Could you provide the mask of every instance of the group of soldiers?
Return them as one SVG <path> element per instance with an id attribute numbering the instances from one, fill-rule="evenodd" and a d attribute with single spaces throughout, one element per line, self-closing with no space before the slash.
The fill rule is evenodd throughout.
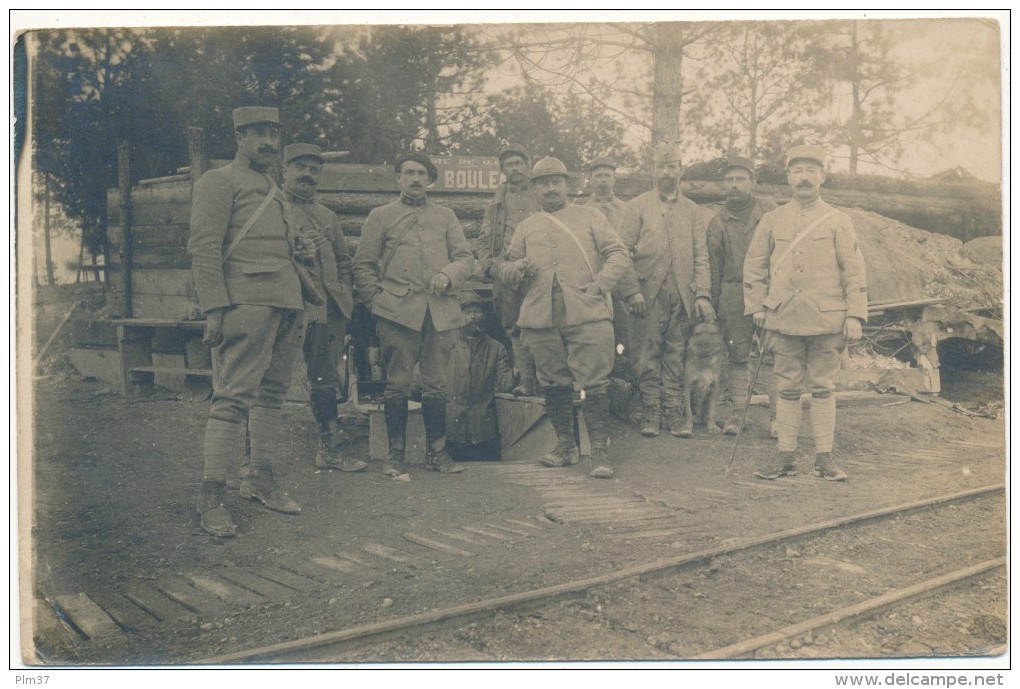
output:
<path id="1" fill-rule="evenodd" d="M 706 225 L 699 207 L 680 193 L 681 157 L 676 144 L 661 144 L 653 151 L 655 188 L 625 203 L 613 196 L 615 164 L 604 158 L 588 165 L 593 193 L 585 205 L 570 203 L 566 165 L 549 156 L 532 163 L 525 147 L 511 143 L 498 156 L 505 180 L 486 209 L 477 241 L 469 243 L 453 211 L 428 199 L 427 190 L 439 173 L 424 153 L 401 154 L 394 167 L 400 197 L 369 212 L 352 261 L 337 216 L 313 198 L 324 161 L 318 146 L 299 142 L 283 147 L 283 190 L 278 189 L 270 171 L 281 153 L 281 124 L 275 107 L 242 107 L 232 112 L 238 153 L 229 165 L 204 173 L 193 191 L 190 246 L 199 305 L 207 320 L 205 338 L 213 353 L 213 393 L 204 440 L 204 474 L 197 507 L 202 529 L 220 538 L 234 535 L 237 526 L 223 502 L 228 467 L 243 453 L 242 429 L 247 421 L 250 460 L 239 493 L 279 512 L 298 513 L 301 508 L 273 479 L 271 444 L 284 433 L 281 409 L 294 359 L 303 349 L 319 433 L 316 467 L 362 472 L 368 465 L 343 453 L 337 419 L 339 349 L 357 300 L 373 314 L 386 379 L 382 407 L 389 445 L 382 472 L 395 478 L 405 473 L 409 400 L 420 388 L 427 468 L 447 475 L 462 472 L 447 446 L 448 430 L 458 445 L 498 449 L 492 394 L 498 390 L 542 397 L 558 442 L 539 462 L 551 468 L 578 463 L 574 410 L 582 408 L 591 444 L 591 477 L 612 478 L 614 450 L 610 450 L 609 382 L 620 340 L 630 352 L 642 408 L 641 434 L 688 436 L 682 405 L 685 337 L 693 321 L 720 321 L 728 351 L 730 388 L 737 393 L 751 389 L 748 368 L 754 330 L 774 356 L 776 453 L 758 462 L 754 475 L 767 481 L 794 473 L 802 390 L 810 391 L 816 474 L 831 481 L 847 479 L 831 458 L 835 413 L 833 378 L 845 340 L 859 337 L 867 312 L 864 265 L 850 219 L 820 199 L 826 155 L 816 146 L 795 146 L 786 157 L 793 200 L 780 208 L 753 196 L 755 164 L 743 158 L 730 159 L 725 170 L 726 206 Z M 479 273 L 492 281 L 493 311 L 511 346 L 513 372 L 505 348 L 484 334 L 482 303 L 458 290 Z M 741 432 L 736 402 L 723 432 Z"/>

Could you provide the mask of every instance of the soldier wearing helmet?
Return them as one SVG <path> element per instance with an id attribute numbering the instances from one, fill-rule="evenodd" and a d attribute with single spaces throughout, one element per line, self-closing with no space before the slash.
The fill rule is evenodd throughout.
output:
<path id="1" fill-rule="evenodd" d="M 608 458 L 609 440 L 607 429 L 609 421 L 608 383 L 615 358 L 610 294 L 630 264 L 625 247 L 605 217 L 599 211 L 567 203 L 568 172 L 562 161 L 548 156 L 535 163 L 531 177 L 543 210 L 526 218 L 517 228 L 503 261 L 495 265 L 499 278 L 510 285 L 519 286 L 524 294 L 517 325 L 521 328 L 521 339 L 535 357 L 537 377 L 545 398 L 546 410 L 558 439 L 554 450 L 540 459 L 541 464 L 552 467 L 568 466 L 578 461 L 578 450 L 574 443 L 573 396 L 575 390 L 581 394 L 592 447 L 593 478 L 610 478 L 614 471 Z"/>

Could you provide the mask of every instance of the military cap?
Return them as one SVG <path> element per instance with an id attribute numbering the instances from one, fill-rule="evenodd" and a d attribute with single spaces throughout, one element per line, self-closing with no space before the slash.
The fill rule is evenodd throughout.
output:
<path id="1" fill-rule="evenodd" d="M 294 143 L 284 147 L 284 163 L 286 164 L 297 158 L 304 157 L 312 157 L 317 159 L 321 163 L 325 162 L 321 154 L 323 150 L 318 145 L 303 143 Z"/>
<path id="2" fill-rule="evenodd" d="M 810 145 L 800 145 L 792 147 L 787 153 L 786 160 L 787 167 L 795 160 L 802 159 L 818 162 L 824 169 L 826 158 L 826 154 L 825 150 L 818 146 Z"/>
<path id="3" fill-rule="evenodd" d="M 394 169 L 399 174 L 401 166 L 404 162 L 415 162 L 425 167 L 428 173 L 430 183 L 435 181 L 438 177 L 438 170 L 427 155 L 421 152 L 401 153 L 397 158 Z"/>
<path id="4" fill-rule="evenodd" d="M 458 294 L 459 303 L 462 310 L 467 308 L 469 306 L 474 305 L 484 309 L 486 301 L 473 290 L 467 290 Z"/>
<path id="5" fill-rule="evenodd" d="M 499 154 L 498 159 L 500 166 L 502 165 L 504 158 L 513 155 L 521 156 L 526 162 L 530 162 L 530 156 L 527 150 L 523 145 L 516 143 L 509 143 Z"/>
<path id="6" fill-rule="evenodd" d="M 279 112 L 277 108 L 273 107 L 255 106 L 236 107 L 232 113 L 234 130 L 251 125 L 258 124 L 273 124 L 280 126 Z"/>
<path id="7" fill-rule="evenodd" d="M 532 170 L 531 177 L 532 180 L 549 176 L 558 176 L 569 177 L 566 167 L 563 162 L 555 158 L 547 156 L 536 162 Z"/>
<path id="8" fill-rule="evenodd" d="M 607 157 L 602 157 L 596 159 L 589 163 L 588 167 L 588 171 L 591 172 L 597 168 L 604 167 L 609 168 L 615 171 L 616 165 L 614 161 Z"/>
<path id="9" fill-rule="evenodd" d="M 664 141 L 658 143 L 655 147 L 653 157 L 653 162 L 665 162 L 680 161 L 681 159 L 679 144 L 673 141 Z"/>
<path id="10" fill-rule="evenodd" d="M 756 175 L 756 170 L 753 162 L 749 158 L 739 157 L 732 157 L 728 159 L 723 170 L 724 173 L 730 169 L 739 168 L 747 170 L 750 174 L 752 178 Z"/>

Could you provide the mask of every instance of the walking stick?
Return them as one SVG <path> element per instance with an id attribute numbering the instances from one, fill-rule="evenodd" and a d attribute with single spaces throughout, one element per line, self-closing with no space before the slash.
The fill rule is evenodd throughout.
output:
<path id="1" fill-rule="evenodd" d="M 740 438 L 742 436 L 752 395 L 762 366 L 764 355 L 767 350 L 767 346 L 770 335 L 770 330 L 764 330 L 765 334 L 762 338 L 759 331 L 759 343 L 758 360 L 748 388 L 740 425 L 737 431 L 728 465 L 726 471 L 727 475 L 730 472 L 735 456 Z"/>

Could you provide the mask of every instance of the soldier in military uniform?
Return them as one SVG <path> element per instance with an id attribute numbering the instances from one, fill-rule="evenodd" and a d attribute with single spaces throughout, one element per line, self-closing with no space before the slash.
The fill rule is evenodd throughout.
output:
<path id="1" fill-rule="evenodd" d="M 496 191 L 492 200 L 487 204 L 475 247 L 475 251 L 484 276 L 493 280 L 492 294 L 494 310 L 511 343 L 517 382 L 513 393 L 520 395 L 536 395 L 535 363 L 533 357 L 521 343 L 520 332 L 516 325 L 521 299 L 516 290 L 506 285 L 492 270 L 493 260 L 500 258 L 508 246 L 519 223 L 540 208 L 539 200 L 528 178 L 530 160 L 527 149 L 519 144 L 511 143 L 499 153 L 500 168 L 506 180 Z"/>
<path id="2" fill-rule="evenodd" d="M 719 319 L 728 353 L 727 379 L 732 405 L 732 412 L 724 427 L 724 434 L 734 435 L 742 430 L 738 403 L 745 401 L 750 383 L 749 363 L 752 349 L 753 322 L 744 312 L 743 267 L 748 245 L 763 214 L 776 208 L 776 204 L 770 200 L 757 198 L 752 192 L 756 174 L 753 162 L 743 157 L 735 157 L 728 160 L 723 171 L 726 196 L 724 205 L 707 225 L 707 241 L 711 270 L 711 297 Z M 770 400 L 770 409 L 774 419 L 776 400 L 771 370 L 762 370 L 759 375 L 760 380 L 766 381 Z"/>
<path id="3" fill-rule="evenodd" d="M 372 210 L 364 224 L 354 259 L 355 287 L 376 318 L 382 360 L 387 378 L 384 394 L 384 414 L 390 448 L 382 470 L 388 477 L 404 474 L 409 395 L 414 385 L 413 369 L 419 365 L 423 390 L 422 409 L 426 439 L 426 468 L 443 473 L 459 473 L 464 469 L 454 463 L 446 451 L 446 398 L 445 371 L 463 319 L 457 296 L 451 291 L 468 279 L 473 270 L 474 257 L 454 211 L 429 201 L 425 190 L 439 175 L 428 156 L 418 153 L 399 155 L 395 168 L 400 199 Z"/>
<path id="4" fill-rule="evenodd" d="M 866 270 L 851 218 L 820 199 L 820 188 L 825 178 L 825 151 L 817 146 L 795 146 L 787 153 L 787 172 L 794 199 L 761 217 L 744 262 L 744 311 L 753 317 L 756 326 L 770 330 L 780 399 L 777 404 L 778 454 L 764 457 L 756 466 L 755 477 L 768 480 L 796 473 L 796 450 L 802 415 L 801 396 L 805 388 L 811 392 L 811 420 L 815 449 L 815 475 L 831 481 L 846 481 L 847 476 L 832 459 L 836 407 L 833 393 L 834 379 L 845 342 L 860 339 L 867 316 Z"/>
<path id="5" fill-rule="evenodd" d="M 630 253 L 644 303 L 628 305 L 634 317 L 631 322 L 632 339 L 636 344 L 639 388 L 644 411 L 640 432 L 647 437 L 659 435 L 663 414 L 671 433 L 683 438 L 691 434 L 684 426 L 681 408 L 685 346 L 685 329 L 697 317 L 713 321 L 715 316 L 710 297 L 710 269 L 703 216 L 697 205 L 680 193 L 681 164 L 679 146 L 664 142 L 655 147 L 653 169 L 657 188 L 642 194 L 630 201 L 620 224 L 620 236 Z M 639 308 L 644 308 L 644 316 L 638 316 Z"/>
<path id="6" fill-rule="evenodd" d="M 313 414 L 318 426 L 319 440 L 314 465 L 320 469 L 336 469 L 349 472 L 363 471 L 368 467 L 365 462 L 343 455 L 341 448 L 342 437 L 338 425 L 337 397 L 339 389 L 339 370 L 347 325 L 354 307 L 354 294 L 352 261 L 339 220 L 332 210 L 315 201 L 315 194 L 324 161 L 320 147 L 313 144 L 295 143 L 284 147 L 284 190 L 298 225 L 298 235 L 314 243 L 315 256 L 307 261 L 325 303 L 321 305 L 305 303 L 306 330 L 303 349 L 310 390 L 310 401 Z"/>
<path id="7" fill-rule="evenodd" d="M 567 466 L 578 461 L 578 450 L 574 443 L 573 398 L 575 387 L 583 396 L 583 407 L 592 447 L 593 478 L 610 478 L 614 472 L 607 455 L 609 448 L 609 421 L 608 378 L 613 366 L 614 348 L 610 294 L 630 264 L 626 249 L 603 215 L 591 209 L 567 203 L 567 169 L 561 161 L 547 156 L 536 163 L 531 176 L 542 205 L 542 211 L 526 218 L 518 227 L 503 260 L 494 262 L 495 273 L 509 285 L 522 285 L 525 291 L 518 321 L 522 340 L 535 357 L 537 376 L 545 396 L 546 410 L 557 437 L 556 449 L 539 459 L 541 464 L 551 467 Z"/>
<path id="8" fill-rule="evenodd" d="M 237 153 L 229 165 L 206 172 L 197 183 L 193 192 L 188 250 L 192 257 L 194 278 L 200 309 L 207 315 L 204 342 L 212 348 L 213 394 L 204 437 L 204 473 L 197 506 L 203 530 L 218 537 L 234 536 L 237 524 L 222 503 L 226 477 L 231 461 L 242 456 L 241 429 L 248 416 L 251 442 L 251 470 L 241 483 L 241 497 L 258 499 L 271 509 L 290 514 L 300 513 L 300 506 L 281 489 L 273 477 L 271 444 L 287 433 L 280 412 L 303 335 L 303 303 L 301 283 L 293 259 L 296 249 L 296 228 L 289 224 L 286 200 L 271 177 L 270 168 L 280 154 L 281 127 L 276 107 L 242 107 L 232 111 Z M 300 253 L 310 257 L 315 248 L 304 247 Z"/>

